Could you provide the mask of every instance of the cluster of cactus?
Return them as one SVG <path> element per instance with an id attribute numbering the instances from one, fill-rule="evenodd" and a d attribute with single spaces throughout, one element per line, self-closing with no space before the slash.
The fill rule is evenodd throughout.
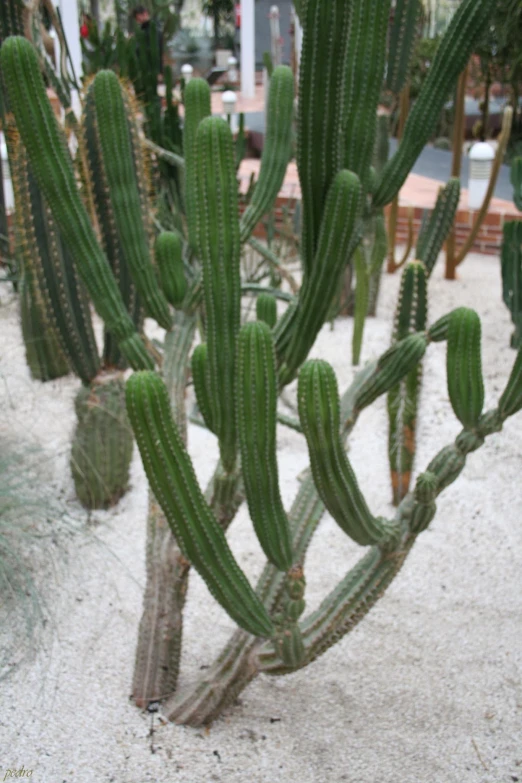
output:
<path id="1" fill-rule="evenodd" d="M 511 346 L 516 349 L 522 347 L 522 220 L 513 220 L 504 224 L 501 257 L 502 285 L 503 300 L 510 311 L 513 323 L 515 328 L 511 338 Z M 514 190 L 514 202 L 518 209 L 522 212 L 522 157 L 513 159 L 511 166 L 511 180 Z"/>
<path id="2" fill-rule="evenodd" d="M 117 97 L 115 75 L 98 74 L 85 101 L 96 105 L 85 148 L 96 139 L 105 158 L 97 199 L 108 209 L 102 251 L 76 187 L 65 144 L 48 109 L 30 49 L 16 37 L 2 47 L 1 60 L 16 121 L 36 181 L 93 302 L 126 361 L 135 369 L 125 388 L 127 410 L 151 488 L 147 538 L 147 579 L 132 691 L 139 706 L 164 699 L 163 711 L 172 721 L 205 724 L 219 714 L 258 673 L 285 674 L 309 664 L 346 634 L 372 607 L 400 569 L 417 536 L 434 518 L 436 496 L 461 473 L 467 455 L 522 407 L 522 352 L 496 410 L 482 413 L 484 394 L 480 358 L 480 325 L 475 312 L 460 308 L 427 329 L 420 288 L 434 257 L 444 221 L 442 205 L 419 243 L 419 264 L 407 269 L 395 343 L 381 358 L 364 368 L 341 399 L 333 369 L 326 362 L 306 359 L 327 316 L 340 275 L 360 242 L 367 214 L 380 209 L 398 192 L 430 132 L 449 90 L 488 19 L 493 0 L 462 0 L 410 118 L 399 151 L 377 174 L 372 172 L 379 92 L 384 70 L 389 2 L 371 3 L 361 0 L 305 0 L 299 7 L 304 37 L 300 71 L 297 157 L 302 194 L 302 286 L 278 320 L 275 301 L 265 291 L 256 308 L 257 321 L 241 324 L 240 252 L 259 219 L 270 209 L 280 189 L 290 154 L 293 89 L 291 71 L 280 65 L 271 76 L 267 146 L 249 209 L 239 218 L 235 144 L 227 122 L 210 116 L 209 86 L 194 78 L 185 89 L 184 162 L 186 237 L 165 235 L 156 242 L 158 278 L 151 266 L 132 151 L 132 132 Z M 464 429 L 454 444 L 437 454 L 390 520 L 372 514 L 345 451 L 346 439 L 364 408 L 413 377 L 430 342 L 447 340 L 448 390 L 452 406 Z M 190 566 L 198 571 L 213 596 L 240 627 L 202 681 L 183 693 L 176 693 L 183 627 L 182 614 Z M 305 554 L 325 509 L 354 542 L 370 549 L 314 612 L 306 614 Z M 276 446 L 278 392 L 297 377 L 299 428 L 305 438 L 311 463 L 290 511 L 285 511 L 279 486 Z M 220 459 L 206 492 L 200 486 L 186 446 L 185 390 L 190 366 L 199 410 L 207 427 L 217 437 Z M 244 499 L 268 562 L 255 589 L 239 566 L 228 543 L 225 531 Z M 156 373 L 129 314 L 132 285 L 144 308 L 166 327 L 162 375 Z M 82 417 L 96 416 L 97 387 L 81 398 Z M 198 322 L 203 340 L 190 355 Z M 110 269 L 111 246 L 118 249 Z M 124 247 L 125 237 L 132 237 L 132 247 Z"/>

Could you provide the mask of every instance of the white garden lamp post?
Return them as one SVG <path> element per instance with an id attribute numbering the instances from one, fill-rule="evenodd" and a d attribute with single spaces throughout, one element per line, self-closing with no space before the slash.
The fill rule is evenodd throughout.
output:
<path id="1" fill-rule="evenodd" d="M 228 58 L 228 67 L 227 78 L 230 83 L 235 84 L 238 80 L 238 63 L 237 59 L 233 56 Z"/>
<path id="2" fill-rule="evenodd" d="M 473 210 L 477 210 L 481 207 L 489 185 L 493 162 L 495 155 L 491 145 L 485 142 L 478 142 L 473 145 L 469 153 L 470 164 L 469 169 L 468 198 L 468 207 Z"/>
<path id="3" fill-rule="evenodd" d="M 224 92 L 222 97 L 223 105 L 223 109 L 225 117 L 229 122 L 232 133 L 236 133 L 239 127 L 236 109 L 237 103 L 237 96 L 235 92 L 229 90 Z"/>
<path id="4" fill-rule="evenodd" d="M 244 98 L 255 98 L 255 5 L 254 0 L 241 0 L 241 31 L 240 35 L 241 47 L 241 90 Z"/>
<path id="5" fill-rule="evenodd" d="M 191 81 L 193 74 L 193 66 L 189 64 L 184 64 L 181 69 L 182 78 L 184 79 L 185 84 L 187 84 Z"/>

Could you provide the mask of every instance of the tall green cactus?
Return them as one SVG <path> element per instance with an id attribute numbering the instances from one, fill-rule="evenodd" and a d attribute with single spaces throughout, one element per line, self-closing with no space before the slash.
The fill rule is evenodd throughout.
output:
<path id="1" fill-rule="evenodd" d="M 502 290 L 504 302 L 510 311 L 515 330 L 511 338 L 511 346 L 518 349 L 522 344 L 522 221 L 512 221 L 504 223 L 501 256 Z M 522 210 L 522 157 L 512 160 L 510 177 L 514 190 L 514 201 L 519 210 Z"/>
<path id="2" fill-rule="evenodd" d="M 419 30 L 419 23 L 422 17 L 423 9 L 421 0 L 397 0 L 393 13 L 393 20 L 390 31 L 385 85 L 387 89 L 397 95 L 401 92 L 405 85 L 408 77 L 415 46 Z"/>
<path id="3" fill-rule="evenodd" d="M 442 39 L 422 89 L 408 117 L 399 148 L 383 169 L 373 200 L 376 207 L 389 203 L 400 189 L 433 130 L 450 90 L 469 59 L 475 45 L 484 31 L 492 12 L 493 0 L 463 0 L 458 7 L 445 34 Z"/>
<path id="4" fill-rule="evenodd" d="M 292 70 L 286 66 L 278 66 L 271 75 L 267 107 L 267 124 L 259 176 L 250 202 L 241 219 L 241 242 L 246 241 L 263 215 L 271 208 L 282 186 L 291 155 L 292 143 L 292 129 L 294 94 L 294 84 Z"/>
<path id="5" fill-rule="evenodd" d="M 78 270 L 100 315 L 117 340 L 130 365 L 135 368 L 152 367 L 152 361 L 139 337 L 125 308 L 108 263 L 98 243 L 95 232 L 78 192 L 73 166 L 65 140 L 47 97 L 36 54 L 31 44 L 26 39 L 14 36 L 7 39 L 0 49 L 0 63 L 11 107 L 36 180 L 44 195 L 65 243 L 77 263 Z M 27 100 L 27 84 L 31 84 L 31 100 Z"/>
<path id="6" fill-rule="evenodd" d="M 67 375 L 69 371 L 69 366 L 61 350 L 54 331 L 49 325 L 42 313 L 26 273 L 23 272 L 20 283 L 20 308 L 22 333 L 25 347 L 26 361 L 33 379 L 45 382 Z"/>
<path id="7" fill-rule="evenodd" d="M 198 126 L 195 154 L 197 165 L 197 239 L 200 259 L 203 265 L 203 278 L 208 368 L 207 375 L 208 393 L 213 429 L 219 440 L 222 462 L 227 471 L 233 471 L 237 452 L 234 391 L 236 342 L 240 324 L 240 288 L 239 271 L 240 241 L 238 199 L 232 134 L 226 122 L 219 118 L 205 118 Z"/>
<path id="8" fill-rule="evenodd" d="M 144 218 L 143 207 L 137 175 L 136 155 L 129 125 L 129 120 L 118 79 L 114 71 L 99 71 L 92 84 L 92 109 L 95 115 L 94 122 L 99 142 L 99 154 L 105 175 L 115 228 L 135 285 L 147 314 L 155 319 L 161 327 L 168 329 L 172 321 L 168 303 L 159 287 L 151 261 L 149 237 L 146 230 L 148 215 Z"/>
<path id="9" fill-rule="evenodd" d="M 416 258 L 424 263 L 428 276 L 432 273 L 434 267 L 445 240 L 453 225 L 460 198 L 460 179 L 451 177 L 445 187 L 440 190 L 435 206 L 431 213 L 430 218 L 423 224 L 417 240 Z"/>
<path id="10" fill-rule="evenodd" d="M 186 85 L 184 94 L 185 114 L 183 136 L 183 145 L 185 161 L 185 208 L 187 220 L 188 240 L 192 249 L 197 252 L 198 248 L 197 227 L 197 186 L 196 182 L 198 161 L 196 149 L 196 140 L 198 127 L 201 121 L 211 115 L 210 89 L 208 83 L 204 79 L 194 78 Z"/>

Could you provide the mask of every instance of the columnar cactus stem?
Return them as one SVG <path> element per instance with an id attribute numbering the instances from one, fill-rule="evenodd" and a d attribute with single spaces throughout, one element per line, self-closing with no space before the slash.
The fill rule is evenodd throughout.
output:
<path id="1" fill-rule="evenodd" d="M 481 335 L 481 327 L 480 320 L 475 311 L 465 308 L 457 308 L 450 316 L 447 344 L 447 377 L 449 397 L 455 414 L 466 429 L 473 429 L 477 425 L 482 411 L 484 400 L 484 389 L 482 373 L 480 345 Z"/>
<path id="2" fill-rule="evenodd" d="M 198 239 L 199 255 L 203 265 L 203 281 L 208 357 L 208 396 L 213 430 L 219 439 L 221 457 L 225 470 L 234 470 L 237 450 L 234 394 L 236 341 L 240 323 L 240 283 L 239 266 L 240 252 L 238 198 L 232 134 L 226 122 L 219 118 L 206 118 L 199 124 L 195 154 L 198 163 L 197 182 Z"/>
<path id="3" fill-rule="evenodd" d="M 65 357 L 62 352 L 54 330 L 42 315 L 37 299 L 31 289 L 31 284 L 27 274 L 22 272 L 20 283 L 20 308 L 22 333 L 25 347 L 26 359 L 32 378 L 43 382 L 68 375 L 70 369 Z"/>
<path id="4" fill-rule="evenodd" d="M 430 69 L 425 83 L 407 119 L 403 137 L 396 153 L 388 162 L 381 173 L 379 184 L 373 198 L 374 206 L 379 207 L 389 203 L 400 189 L 434 128 L 449 91 L 466 64 L 490 17 L 494 0 L 463 0 L 458 7 L 442 40 Z"/>
<path id="5" fill-rule="evenodd" d="M 214 597 L 240 626 L 257 636 L 271 636 L 274 629 L 268 614 L 253 591 L 230 550 L 223 532 L 205 500 L 198 483 L 193 467 L 171 415 L 167 390 L 161 378 L 150 371 L 133 374 L 127 383 L 127 407 L 149 482 L 165 514 L 182 552 L 203 578 Z"/>
<path id="6" fill-rule="evenodd" d="M 268 559 L 281 570 L 286 571 L 293 564 L 293 557 L 290 531 L 279 488 L 276 451 L 277 379 L 275 354 L 272 336 L 269 327 L 262 322 L 257 321 L 244 325 L 239 334 L 236 399 L 238 407 L 237 422 L 242 471 L 250 515 L 258 538 Z"/>
<path id="7" fill-rule="evenodd" d="M 138 335 L 125 307 L 107 261 L 99 245 L 94 231 L 77 189 L 73 167 L 65 141 L 46 95 L 36 54 L 30 42 L 21 37 L 11 37 L 4 42 L 0 51 L 0 61 L 12 111 L 36 179 L 46 199 L 66 245 L 73 256 L 94 304 L 110 331 L 114 334 L 131 366 L 135 368 L 153 367 L 153 363 Z M 29 88 L 31 99 L 26 96 Z"/>
<path id="8" fill-rule="evenodd" d="M 329 512 L 348 536 L 361 545 L 378 544 L 388 546 L 397 534 L 397 529 L 382 518 L 373 517 L 359 488 L 355 475 L 343 448 L 340 435 L 340 406 L 336 379 L 332 367 L 321 359 L 305 362 L 299 374 L 298 395 L 299 416 L 307 442 L 313 476 L 320 496 Z"/>
<path id="9" fill-rule="evenodd" d="M 432 272 L 444 242 L 453 224 L 460 197 L 460 180 L 456 178 L 451 178 L 443 189 L 439 192 L 435 206 L 428 221 L 423 225 L 417 241 L 416 258 L 424 263 L 429 277 Z"/>
<path id="10" fill-rule="evenodd" d="M 282 185 L 291 155 L 292 141 L 292 129 L 294 94 L 294 84 L 292 70 L 286 66 L 278 66 L 271 75 L 267 109 L 267 123 L 259 176 L 250 202 L 241 219 L 241 243 L 246 242 L 262 216 L 270 209 L 278 194 Z"/>
<path id="11" fill-rule="evenodd" d="M 158 268 L 162 288 L 167 299 L 174 307 L 181 307 L 187 291 L 187 282 L 184 271 L 182 253 L 182 240 L 179 234 L 169 231 L 158 235 L 155 245 L 155 257 Z"/>
<path id="12" fill-rule="evenodd" d="M 92 84 L 94 108 L 101 153 L 117 232 L 136 286 L 146 312 L 167 330 L 172 321 L 167 301 L 158 285 L 150 257 L 149 238 L 145 230 L 141 200 L 138 185 L 129 124 L 122 94 L 122 90 L 115 72 L 106 70 L 98 72 Z"/>
<path id="13" fill-rule="evenodd" d="M 196 150 L 196 137 L 199 124 L 205 118 L 210 116 L 211 112 L 210 87 L 205 79 L 193 78 L 185 88 L 184 95 L 185 112 L 183 136 L 183 148 L 185 160 L 185 208 L 190 246 L 196 253 L 198 249 L 197 224 L 197 195 L 196 178 L 198 162 Z"/>
<path id="14" fill-rule="evenodd" d="M 272 294 L 261 293 L 256 299 L 256 314 L 257 320 L 265 322 L 270 328 L 274 327 L 277 321 L 277 300 Z"/>
<path id="15" fill-rule="evenodd" d="M 359 239 L 358 228 L 362 203 L 362 191 L 358 176 L 342 169 L 336 176 L 328 193 L 317 247 L 316 258 L 311 271 L 305 275 L 297 303 L 291 305 L 275 327 L 276 351 L 281 368 L 280 381 L 283 385 L 291 380 L 309 352 L 324 322 L 332 301 L 343 268 L 349 259 Z"/>
<path id="16" fill-rule="evenodd" d="M 501 254 L 502 285 L 503 299 L 510 312 L 515 329 L 511 338 L 511 347 L 516 348 L 522 345 L 522 221 L 512 221 L 503 226 L 503 238 Z"/>
<path id="17" fill-rule="evenodd" d="M 386 88 L 398 96 L 405 85 L 407 80 L 418 34 L 419 23 L 422 15 L 423 9 L 421 0 L 397 0 L 394 11 L 392 27 L 390 31 L 386 75 Z"/>
<path id="18" fill-rule="evenodd" d="M 31 171 L 25 150 L 17 134 L 10 133 L 11 168 L 15 194 L 17 227 L 25 268 L 32 280 L 33 294 L 46 322 L 53 331 L 69 365 L 84 383 L 89 383 L 98 373 L 100 365 L 87 298 L 70 255 L 37 183 Z"/>

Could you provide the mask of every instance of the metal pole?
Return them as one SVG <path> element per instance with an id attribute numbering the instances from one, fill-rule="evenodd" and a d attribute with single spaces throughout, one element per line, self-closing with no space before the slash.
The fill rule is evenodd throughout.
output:
<path id="1" fill-rule="evenodd" d="M 244 98 L 255 98 L 255 11 L 254 0 L 241 0 L 241 31 L 240 35 L 241 47 L 241 91 Z"/>

